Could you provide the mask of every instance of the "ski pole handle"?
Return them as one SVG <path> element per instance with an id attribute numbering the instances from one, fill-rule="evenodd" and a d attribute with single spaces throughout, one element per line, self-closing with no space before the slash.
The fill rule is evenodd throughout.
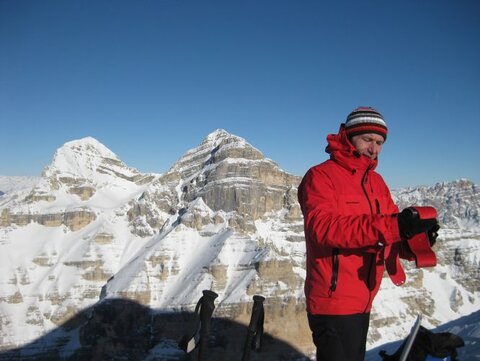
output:
<path id="1" fill-rule="evenodd" d="M 255 295 L 253 296 L 254 304 L 252 310 L 250 323 L 247 330 L 247 337 L 244 346 L 242 361 L 248 361 L 250 358 L 250 353 L 252 348 L 256 350 L 260 349 L 261 343 L 261 337 L 263 333 L 263 326 L 264 314 L 263 303 L 265 300 L 264 296 Z"/>
<path id="2" fill-rule="evenodd" d="M 210 331 L 211 318 L 215 308 L 214 301 L 218 296 L 215 292 L 208 290 L 203 290 L 202 292 L 203 294 L 200 315 L 201 328 L 200 331 L 200 340 L 199 347 L 198 360 L 201 361 L 207 360 L 205 359 L 208 343 L 208 338 Z"/>

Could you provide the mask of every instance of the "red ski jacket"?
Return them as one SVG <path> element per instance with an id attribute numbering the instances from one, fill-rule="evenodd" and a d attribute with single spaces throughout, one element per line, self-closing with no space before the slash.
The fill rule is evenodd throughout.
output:
<path id="1" fill-rule="evenodd" d="M 359 154 L 348 140 L 342 126 L 338 134 L 332 134 L 327 137 L 328 145 L 325 151 L 330 154 L 330 159 L 319 165 L 312 167 L 305 175 L 299 187 L 298 194 L 299 201 L 304 217 L 304 226 L 307 256 L 305 289 L 307 312 L 314 314 L 335 315 L 365 313 L 370 311 L 373 300 L 380 286 L 384 270 L 385 257 L 394 253 L 393 258 L 403 275 L 398 258 L 401 238 L 399 234 L 397 219 L 398 207 L 394 204 L 389 189 L 380 175 L 375 172 L 377 162 Z M 397 252 L 391 252 L 393 246 Z M 399 271 L 394 269 L 392 273 Z"/>

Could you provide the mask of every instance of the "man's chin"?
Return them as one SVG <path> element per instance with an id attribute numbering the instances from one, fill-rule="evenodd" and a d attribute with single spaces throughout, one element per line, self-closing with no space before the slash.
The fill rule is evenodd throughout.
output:
<path id="1" fill-rule="evenodd" d="M 375 160 L 377 157 L 376 156 L 372 156 L 367 154 L 363 154 L 363 156 L 364 156 L 371 160 Z"/>

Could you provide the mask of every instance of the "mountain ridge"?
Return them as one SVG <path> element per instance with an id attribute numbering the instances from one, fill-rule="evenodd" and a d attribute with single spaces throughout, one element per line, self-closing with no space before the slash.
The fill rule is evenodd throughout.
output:
<path id="1" fill-rule="evenodd" d="M 164 174 L 144 174 L 126 165 L 112 152 L 92 138 L 69 142 L 57 151 L 54 160 L 35 187 L 9 192 L 0 197 L 0 287 L 0 306 L 2 311 L 0 339 L 7 347 L 17 346 L 59 325 L 80 310 L 110 299 L 125 298 L 165 311 L 173 312 L 194 307 L 202 289 L 211 289 L 219 294 L 217 312 L 234 320 L 247 320 L 248 302 L 253 294 L 264 294 L 269 316 L 265 330 L 290 342 L 307 353 L 312 352 L 309 331 L 306 326 L 303 295 L 304 263 L 303 223 L 296 195 L 297 186 L 301 178 L 285 172 L 244 139 L 220 129 L 210 134 L 197 146 L 189 150 Z M 444 227 L 440 232 L 438 255 L 441 264 L 432 270 L 407 268 L 408 281 L 405 288 L 396 288 L 385 279 L 372 316 L 372 329 L 369 335 L 369 348 L 399 338 L 409 326 L 416 309 L 425 313 L 427 326 L 435 326 L 465 315 L 479 307 L 478 264 L 480 229 L 478 215 L 480 200 L 477 186 L 466 179 L 429 186 L 391 191 L 399 205 L 428 203 L 439 207 Z M 13 318 L 13 310 L 23 308 L 25 316 Z M 285 321 L 299 326 L 290 330 L 284 328 Z M 435 299 L 447 299 L 444 305 L 435 303 Z"/>

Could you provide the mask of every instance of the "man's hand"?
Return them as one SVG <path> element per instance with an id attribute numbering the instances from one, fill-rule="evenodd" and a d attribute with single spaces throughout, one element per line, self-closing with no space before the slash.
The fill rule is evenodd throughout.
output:
<path id="1" fill-rule="evenodd" d="M 418 233 L 427 232 L 429 237 L 430 243 L 434 244 L 438 235 L 437 232 L 439 228 L 437 218 L 421 219 L 419 214 L 415 207 L 408 207 L 398 214 L 397 218 L 400 235 L 403 239 L 408 239 Z"/>

